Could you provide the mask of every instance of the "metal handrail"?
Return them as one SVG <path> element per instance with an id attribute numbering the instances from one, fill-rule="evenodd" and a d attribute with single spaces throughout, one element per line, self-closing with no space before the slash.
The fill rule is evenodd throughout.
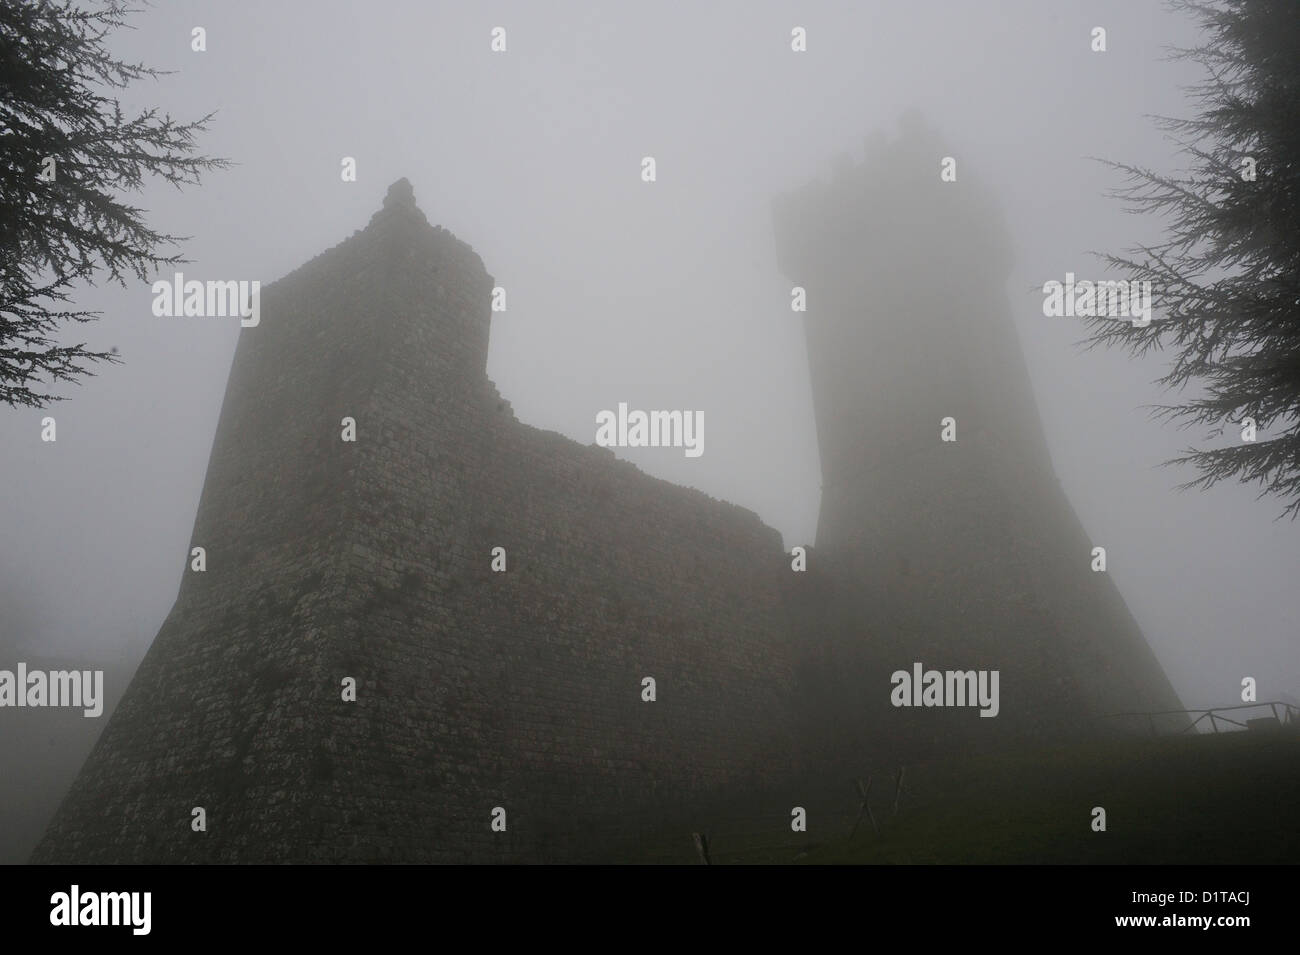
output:
<path id="1" fill-rule="evenodd" d="M 1246 729 L 1246 724 L 1222 715 L 1224 712 L 1268 707 L 1279 724 L 1286 725 L 1300 721 L 1300 707 L 1283 701 L 1267 701 L 1206 708 L 1159 711 L 1130 712 L 1107 714 L 1096 717 L 1097 720 L 1125 717 L 1142 717 L 1147 719 L 1153 735 L 1155 731 L 1154 717 L 1170 715 L 1197 716 L 1178 732 L 1187 733 L 1208 716 L 1215 733 L 1218 733 L 1218 720 Z M 1278 707 L 1283 707 L 1283 716 L 1279 716 Z"/>

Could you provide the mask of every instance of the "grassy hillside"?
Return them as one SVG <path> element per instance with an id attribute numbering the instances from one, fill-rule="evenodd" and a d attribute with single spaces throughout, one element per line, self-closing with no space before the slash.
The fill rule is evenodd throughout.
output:
<path id="1" fill-rule="evenodd" d="M 848 780 L 714 810 L 688 823 L 647 834 L 620 854 L 624 862 L 697 862 L 690 829 L 706 832 L 715 863 L 1017 864 L 1021 863 L 1122 864 L 1300 863 L 1300 733 L 1260 732 L 1098 742 L 909 767 L 894 816 L 894 780 L 886 775 L 873 779 L 870 804 L 880 831 L 878 836 L 866 815 L 850 840 L 860 801 Z M 791 807 L 805 806 L 809 828 L 802 834 L 790 831 Z M 1106 809 L 1106 832 L 1091 830 L 1092 808 Z"/>

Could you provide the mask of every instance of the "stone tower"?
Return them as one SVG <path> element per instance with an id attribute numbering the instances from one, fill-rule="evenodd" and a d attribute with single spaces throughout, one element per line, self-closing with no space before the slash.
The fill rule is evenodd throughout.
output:
<path id="1" fill-rule="evenodd" d="M 207 549 L 207 571 L 186 573 L 178 598 L 120 704 L 34 855 L 34 862 L 427 862 L 573 859 L 633 835 L 647 822 L 732 787 L 751 787 L 790 767 L 791 643 L 780 612 L 784 559 L 779 535 L 753 513 L 650 477 L 605 449 L 522 425 L 486 376 L 492 279 L 471 247 L 426 221 L 405 179 L 395 184 L 368 227 L 264 290 L 260 326 L 241 330 L 191 541 Z M 356 442 L 342 441 L 344 418 L 355 420 Z M 345 679 L 356 680 L 355 703 L 342 698 Z M 193 829 L 194 809 L 205 809 L 206 832 Z M 645 700 L 645 678 L 656 680 L 657 700 Z"/>
<path id="2" fill-rule="evenodd" d="M 1054 473 L 1007 301 L 1005 285 L 1012 263 L 999 211 L 964 169 L 955 182 L 940 181 L 940 162 L 952 150 L 912 115 L 896 141 L 870 140 L 862 163 L 842 162 L 830 178 L 779 198 L 774 207 L 779 260 L 792 283 L 807 289 L 805 327 L 823 478 L 822 502 L 816 544 L 817 564 L 835 590 L 825 628 L 839 639 L 837 672 L 856 672 L 853 685 L 874 687 L 846 720 L 896 728 L 898 736 L 926 746 L 1001 733 L 1059 733 L 1106 712 L 1176 708 L 1177 698 L 1108 574 L 1091 570 L 1092 541 L 1081 526 Z M 878 687 L 916 662 L 938 669 L 1000 669 L 1002 711 L 996 720 L 882 706 Z M 941 421 L 954 419 L 956 441 L 941 441 Z"/>

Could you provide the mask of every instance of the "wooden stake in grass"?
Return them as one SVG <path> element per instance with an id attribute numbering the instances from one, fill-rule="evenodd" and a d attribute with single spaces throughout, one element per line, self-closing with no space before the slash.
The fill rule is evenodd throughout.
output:
<path id="1" fill-rule="evenodd" d="M 702 864 L 708 865 L 712 864 L 709 850 L 707 837 L 703 834 L 697 832 L 692 834 L 694 843 Z"/>
<path id="2" fill-rule="evenodd" d="M 855 781 L 861 800 L 860 809 L 849 838 L 853 839 L 860 824 L 863 814 L 867 815 L 878 838 L 880 832 L 869 806 L 869 794 L 872 778 L 869 774 L 865 786 L 860 778 Z"/>
<path id="3" fill-rule="evenodd" d="M 896 789 L 892 809 L 892 816 L 897 817 L 900 796 L 903 790 L 903 779 L 905 771 L 905 766 L 900 766 L 895 776 Z"/>

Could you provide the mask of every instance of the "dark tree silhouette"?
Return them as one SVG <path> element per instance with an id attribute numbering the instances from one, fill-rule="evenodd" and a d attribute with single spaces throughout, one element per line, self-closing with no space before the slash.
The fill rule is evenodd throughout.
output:
<path id="1" fill-rule="evenodd" d="M 88 376 L 90 363 L 117 360 L 113 353 L 89 351 L 84 344 L 63 344 L 56 338 L 62 325 L 93 320 L 98 315 L 67 304 L 77 283 L 105 277 L 125 286 L 128 276 L 143 280 L 157 268 L 186 261 L 159 251 L 184 237 L 161 234 L 145 224 L 143 211 L 119 200 L 121 194 L 140 190 L 146 176 L 160 176 L 177 187 L 198 182 L 202 171 L 227 165 L 227 161 L 195 155 L 195 140 L 214 114 L 183 124 L 154 109 L 127 116 L 112 94 L 135 81 L 161 76 L 163 72 L 114 58 L 105 42 L 135 12 L 119 0 L 104 0 L 89 8 L 72 0 L 0 0 L 0 400 L 12 406 L 41 407 L 60 398 L 44 390 L 52 383 Z"/>
<path id="2" fill-rule="evenodd" d="M 1206 69 L 1209 79 L 1189 89 L 1198 114 L 1193 119 L 1156 118 L 1190 160 L 1187 172 L 1166 175 L 1126 164 L 1108 163 L 1126 174 L 1127 185 L 1116 192 L 1132 212 L 1162 216 L 1169 222 L 1163 242 L 1102 258 L 1132 279 L 1151 282 L 1153 308 L 1160 311 L 1145 328 L 1104 318 L 1089 319 L 1091 347 L 1120 345 L 1136 356 L 1168 348 L 1175 354 L 1168 373 L 1157 382 L 1173 391 L 1193 390 L 1177 404 L 1156 406 L 1155 415 L 1185 427 L 1206 426 L 1211 447 L 1187 450 L 1168 464 L 1191 464 L 1200 474 L 1181 488 L 1207 488 L 1228 478 L 1261 485 L 1260 497 L 1275 496 L 1286 502 L 1282 516 L 1300 514 L 1300 208 L 1300 7 L 1295 0 L 1175 0 L 1170 6 L 1197 18 L 1205 38 L 1200 46 L 1173 51 L 1173 58 L 1195 61 Z M 1254 442 L 1243 439 L 1247 417 L 1260 429 Z"/>

